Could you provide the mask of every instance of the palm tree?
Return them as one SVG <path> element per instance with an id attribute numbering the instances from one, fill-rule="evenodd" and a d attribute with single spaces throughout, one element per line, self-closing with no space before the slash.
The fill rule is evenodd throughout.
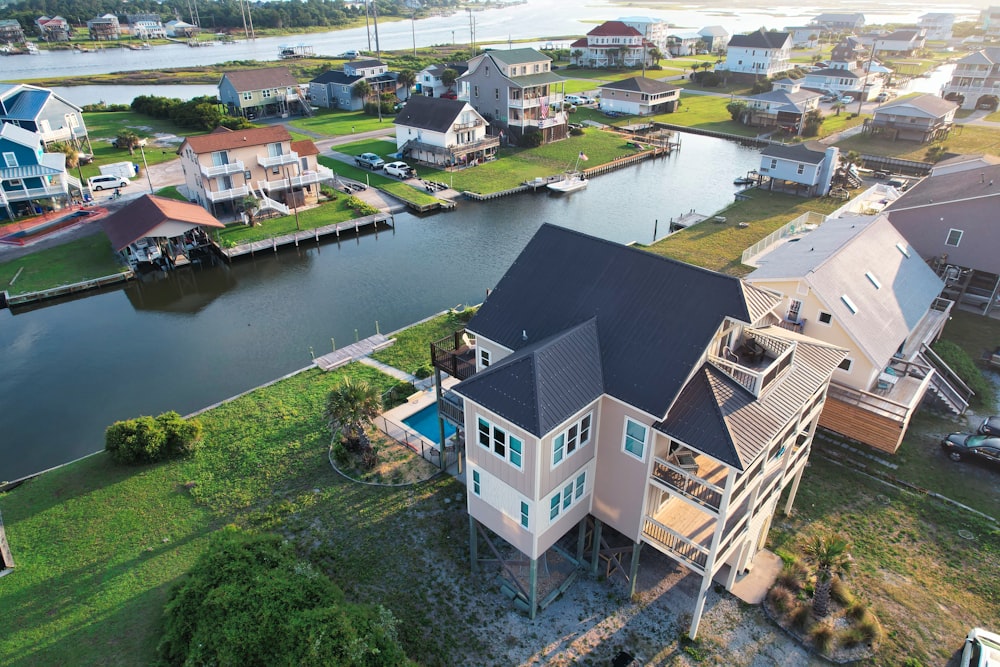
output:
<path id="1" fill-rule="evenodd" d="M 256 196 L 252 195 L 247 195 L 242 201 L 242 206 L 247 217 L 247 224 L 252 227 L 255 223 L 254 219 L 254 215 L 260 207 L 260 202 Z"/>
<path id="2" fill-rule="evenodd" d="M 361 79 L 356 82 L 352 88 L 353 95 L 360 97 L 365 104 L 373 92 L 372 87 L 366 79 Z"/>
<path id="3" fill-rule="evenodd" d="M 334 435 L 340 434 L 348 450 L 361 453 L 363 458 L 367 460 L 372 451 L 366 433 L 372 422 L 382 411 L 381 397 L 376 388 L 364 381 L 355 381 L 349 378 L 328 394 L 324 415 Z"/>
<path id="4" fill-rule="evenodd" d="M 79 163 L 79 157 L 80 153 L 76 147 L 69 143 L 58 142 L 50 145 L 47 152 L 56 153 L 63 153 L 66 157 L 65 165 L 67 170 L 76 168 Z"/>
<path id="5" fill-rule="evenodd" d="M 408 99 L 410 95 L 410 90 L 416 81 L 416 75 L 412 70 L 404 69 L 399 72 L 397 78 L 397 83 L 406 90 L 406 99 Z"/>
<path id="6" fill-rule="evenodd" d="M 818 618 L 825 618 L 829 612 L 830 591 L 833 578 L 843 576 L 849 571 L 852 560 L 849 551 L 851 546 L 847 540 L 839 535 L 829 534 L 815 536 L 811 542 L 805 547 L 806 560 L 816 568 L 816 580 L 813 601 L 813 614 Z"/>
<path id="7" fill-rule="evenodd" d="M 128 148 L 130 155 L 134 155 L 135 148 L 139 146 L 140 140 L 139 136 L 133 131 L 130 129 L 124 129 L 119 131 L 115 140 L 117 148 Z"/>
<path id="8" fill-rule="evenodd" d="M 581 49 L 576 49 L 571 53 L 572 59 L 574 64 L 579 65 L 580 63 L 580 59 L 583 57 L 584 53 Z"/>

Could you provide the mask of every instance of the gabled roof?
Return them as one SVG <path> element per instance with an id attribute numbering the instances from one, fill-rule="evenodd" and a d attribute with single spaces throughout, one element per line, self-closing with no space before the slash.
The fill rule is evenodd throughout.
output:
<path id="1" fill-rule="evenodd" d="M 287 67 L 272 67 L 268 68 L 228 72 L 223 75 L 223 80 L 228 80 L 237 92 L 243 92 L 282 87 L 298 87 L 298 82 L 291 74 Z"/>
<path id="2" fill-rule="evenodd" d="M 605 393 L 658 418 L 663 416 L 700 358 L 726 316 L 742 322 L 755 322 L 764 302 L 774 306 L 778 298 L 756 289 L 747 293 L 741 280 L 545 223 L 525 247 L 467 326 L 471 332 L 516 352 L 593 319 L 597 328 Z"/>
<path id="3" fill-rule="evenodd" d="M 445 64 L 434 64 L 427 67 L 423 70 L 435 77 L 439 78 L 447 69 L 452 69 L 460 75 L 467 71 L 468 67 L 467 63 L 449 63 Z"/>
<path id="4" fill-rule="evenodd" d="M 728 37 L 730 33 L 723 27 L 718 25 L 714 25 L 712 26 L 707 26 L 698 31 L 699 34 L 706 37 Z"/>
<path id="5" fill-rule="evenodd" d="M 621 37 L 625 36 L 630 37 L 642 36 L 642 33 L 635 28 L 627 25 L 620 21 L 608 21 L 596 27 L 587 33 L 588 36 L 594 36 Z"/>
<path id="6" fill-rule="evenodd" d="M 993 65 L 1000 62 L 1000 47 L 989 47 L 965 56 L 958 61 L 959 64 L 978 64 Z"/>
<path id="7" fill-rule="evenodd" d="M 886 208 L 887 212 L 903 211 L 907 209 L 982 198 L 994 198 L 1000 194 L 1000 165 L 984 165 L 979 168 L 935 175 L 923 179 L 911 188 Z"/>
<path id="8" fill-rule="evenodd" d="M 748 97 L 747 99 L 767 102 L 770 104 L 782 104 L 780 110 L 791 112 L 802 112 L 804 109 L 804 104 L 810 100 L 822 97 L 821 93 L 805 90 L 799 90 L 794 92 L 778 89 Z"/>
<path id="9" fill-rule="evenodd" d="M 939 173 L 954 172 L 1000 164 L 1000 157 L 987 154 L 964 154 L 942 160 L 934 164 L 931 170 L 931 176 L 936 175 Z"/>
<path id="10" fill-rule="evenodd" d="M 290 145 L 291 150 L 301 156 L 315 155 L 319 155 L 320 151 L 313 141 L 310 139 L 303 139 L 305 140 L 292 141 Z"/>
<path id="11" fill-rule="evenodd" d="M 960 105 L 932 94 L 924 94 L 914 97 L 894 100 L 880 106 L 875 110 L 876 114 L 889 111 L 897 111 L 904 108 L 917 111 L 917 114 L 908 114 L 933 118 L 938 118 L 958 109 Z"/>
<path id="12" fill-rule="evenodd" d="M 354 60 L 345 64 L 345 67 L 349 66 L 355 70 L 379 67 L 383 67 L 387 64 L 377 59 L 366 59 L 362 60 Z"/>
<path id="13" fill-rule="evenodd" d="M 528 48 L 517 48 L 519 49 L 501 50 L 495 50 L 487 51 L 486 54 L 497 62 L 507 65 L 525 64 L 543 61 L 551 61 L 551 58 L 534 49 Z"/>
<path id="14" fill-rule="evenodd" d="M 604 386 L 596 320 L 592 319 L 525 348 L 504 359 L 502 363 L 490 367 L 466 380 L 456 387 L 456 392 L 472 401 L 482 405 L 537 437 L 542 437 L 578 411 L 601 396 Z"/>
<path id="15" fill-rule="evenodd" d="M 898 250 L 897 245 L 907 243 L 885 215 L 872 219 L 849 217 L 827 220 L 796 243 L 782 243 L 758 261 L 760 267 L 746 277 L 751 283 L 765 286 L 771 280 L 802 280 L 858 345 L 863 353 L 876 365 L 885 363 L 914 329 L 943 288 L 943 283 L 915 252 L 908 257 Z M 843 300 L 845 295 L 856 312 Z"/>
<path id="16" fill-rule="evenodd" d="M 48 89 L 28 84 L 0 84 L 0 116 L 20 120 L 35 120 L 44 106 L 51 99 L 55 99 L 80 113 L 81 108 L 59 95 Z"/>
<path id="17" fill-rule="evenodd" d="M 312 79 L 309 83 L 326 84 L 330 83 L 344 85 L 350 85 L 365 77 L 361 75 L 349 75 L 341 70 L 329 70 Z"/>
<path id="18" fill-rule="evenodd" d="M 600 89 L 617 90 L 632 92 L 640 92 L 648 94 L 658 94 L 678 90 L 678 87 L 661 81 L 639 76 L 627 79 L 606 83 L 599 86 Z"/>
<path id="19" fill-rule="evenodd" d="M 408 100 L 405 106 L 396 116 L 393 122 L 398 125 L 422 129 L 435 132 L 443 133 L 448 131 L 462 112 L 469 105 L 465 101 L 442 98 L 435 98 L 418 95 L 413 95 Z"/>
<path id="20" fill-rule="evenodd" d="M 182 235 L 187 230 L 198 226 L 220 228 L 224 228 L 223 224 L 200 205 L 148 194 L 131 203 L 102 220 L 102 227 L 109 238 L 113 248 L 118 252 L 137 240 L 147 237 L 173 237 Z"/>
<path id="21" fill-rule="evenodd" d="M 827 379 L 836 367 L 848 355 L 845 350 L 774 327 L 757 330 L 761 335 L 795 341 L 794 362 L 795 372 L 787 374 L 757 399 L 725 374 L 710 364 L 703 364 L 687 384 L 663 421 L 653 425 L 655 429 L 677 440 L 692 446 L 717 460 L 738 470 L 746 470 L 774 439 L 801 407 Z"/>
<path id="22" fill-rule="evenodd" d="M 779 49 L 783 47 L 790 38 L 789 32 L 768 32 L 762 28 L 752 33 L 744 35 L 733 35 L 727 46 L 734 47 L 775 49 Z"/>
<path id="23" fill-rule="evenodd" d="M 860 78 L 864 75 L 863 71 L 840 68 L 827 68 L 810 72 L 806 76 L 807 79 L 814 77 L 829 78 Z"/>
<path id="24" fill-rule="evenodd" d="M 232 131 L 220 126 L 210 134 L 186 137 L 179 148 L 178 153 L 182 151 L 185 144 L 189 146 L 195 153 L 200 154 L 249 146 L 265 145 L 269 143 L 291 141 L 291 136 L 286 128 L 279 125 Z"/>
<path id="25" fill-rule="evenodd" d="M 808 141 L 798 144 L 783 145 L 773 144 L 762 149 L 761 154 L 764 156 L 790 160 L 810 164 L 821 164 L 825 158 L 825 152 L 827 147 L 817 141 Z"/>
<path id="26" fill-rule="evenodd" d="M 888 41 L 904 41 L 908 42 L 921 37 L 918 30 L 908 29 L 901 30 L 897 30 L 878 38 L 879 40 Z"/>

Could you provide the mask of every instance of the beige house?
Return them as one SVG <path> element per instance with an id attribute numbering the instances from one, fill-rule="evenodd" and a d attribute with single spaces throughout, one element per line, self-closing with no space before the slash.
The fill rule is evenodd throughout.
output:
<path id="1" fill-rule="evenodd" d="M 583 569 L 596 573 L 601 563 L 627 577 L 633 593 L 643 544 L 680 562 L 701 580 L 689 632 L 694 638 L 713 577 L 729 588 L 750 568 L 764 543 L 781 494 L 787 489 L 786 513 L 794 501 L 831 376 L 847 352 L 776 326 L 778 298 L 741 280 L 549 225 L 542 226 L 461 333 L 433 347 L 439 388 L 442 370 L 464 380 L 439 399 L 440 412 L 464 429 L 471 560 L 474 571 L 499 562 L 503 590 L 532 617 L 560 594 Z M 481 546 L 494 558 L 480 562 Z"/>
<path id="2" fill-rule="evenodd" d="M 838 218 L 831 217 L 793 243 L 780 243 L 753 262 L 758 268 L 745 278 L 751 285 L 780 294 L 782 326 L 850 351 L 834 373 L 820 425 L 876 448 L 894 453 L 899 447 L 911 418 L 929 391 L 949 409 L 961 414 L 968 407 L 966 390 L 928 346 L 939 337 L 949 317 L 952 301 L 939 298 L 944 284 L 885 216 L 844 215 Z"/>
<path id="3" fill-rule="evenodd" d="M 197 202 L 215 215 L 229 214 L 237 215 L 244 210 L 246 199 L 251 196 L 257 198 L 260 212 L 273 211 L 288 215 L 290 207 L 316 204 L 321 183 L 334 180 L 334 172 L 316 162 L 319 151 L 311 140 L 293 141 L 283 125 L 233 131 L 221 127 L 209 134 L 186 138 L 178 149 L 189 199 Z"/>

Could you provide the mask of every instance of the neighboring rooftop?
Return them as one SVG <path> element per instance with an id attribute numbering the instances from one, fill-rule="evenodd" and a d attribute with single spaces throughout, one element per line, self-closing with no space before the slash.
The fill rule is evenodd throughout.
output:
<path id="1" fill-rule="evenodd" d="M 228 80 L 237 92 L 246 92 L 279 87 L 298 87 L 298 82 L 286 67 L 273 67 L 269 68 L 228 72 L 223 75 L 224 79 Z"/>

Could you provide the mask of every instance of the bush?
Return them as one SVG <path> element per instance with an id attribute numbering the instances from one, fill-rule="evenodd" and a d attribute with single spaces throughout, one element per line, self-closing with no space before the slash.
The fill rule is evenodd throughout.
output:
<path id="1" fill-rule="evenodd" d="M 829 625 L 825 623 L 819 623 L 814 626 L 810 632 L 810 637 L 817 649 L 822 653 L 828 653 L 833 646 L 835 636 L 836 636 L 835 630 Z"/>
<path id="2" fill-rule="evenodd" d="M 809 626 L 812 620 L 811 606 L 803 604 L 796 607 L 791 611 L 789 615 L 792 626 L 801 632 L 806 630 Z"/>
<path id="3" fill-rule="evenodd" d="M 571 127 L 568 133 L 572 136 L 580 136 L 584 134 L 584 130 L 582 128 L 578 127 Z"/>
<path id="4" fill-rule="evenodd" d="M 793 593 L 797 593 L 803 588 L 803 584 L 807 577 L 808 571 L 803 564 L 796 560 L 784 564 L 781 571 L 776 579 L 776 583 L 784 587 Z"/>
<path id="5" fill-rule="evenodd" d="M 970 356 L 960 347 L 951 341 L 939 340 L 930 347 L 935 351 L 975 393 L 972 401 L 979 406 L 994 405 L 994 390 Z"/>
<path id="6" fill-rule="evenodd" d="M 850 605 L 854 602 L 854 597 L 843 580 L 839 578 L 835 578 L 831 583 L 831 598 L 842 606 L 846 607 Z"/>
<path id="7" fill-rule="evenodd" d="M 859 621 L 865 618 L 868 613 L 867 606 L 863 601 L 855 601 L 854 603 L 849 605 L 846 612 L 848 617 L 854 620 Z"/>
<path id="8" fill-rule="evenodd" d="M 373 215 L 379 212 L 377 208 L 358 198 L 352 195 L 347 198 L 347 205 L 354 210 L 357 215 L 362 216 Z"/>
<path id="9" fill-rule="evenodd" d="M 135 465 L 155 462 L 192 453 L 201 437 L 202 427 L 198 420 L 187 421 L 175 412 L 166 412 L 157 417 L 144 416 L 129 420 L 116 422 L 106 429 L 105 440 L 105 449 L 117 463 Z"/>
<path id="10" fill-rule="evenodd" d="M 542 143 L 543 138 L 541 132 L 534 128 L 530 128 L 529 130 L 525 131 L 521 138 L 520 145 L 524 147 L 532 148 L 539 147 Z"/>
<path id="11" fill-rule="evenodd" d="M 794 603 L 794 593 L 785 586 L 779 584 L 772 587 L 768 593 L 768 598 L 775 609 L 782 613 L 788 611 Z"/>

